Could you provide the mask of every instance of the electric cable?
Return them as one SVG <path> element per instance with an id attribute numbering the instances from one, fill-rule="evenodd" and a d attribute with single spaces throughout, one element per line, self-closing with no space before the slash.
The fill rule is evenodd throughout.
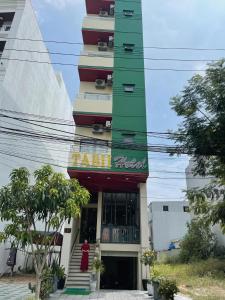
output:
<path id="1" fill-rule="evenodd" d="M 225 51 L 225 48 L 206 48 L 188 47 L 167 47 L 151 45 L 152 46 L 145 46 L 140 48 L 146 48 L 160 50 L 177 50 L 204 51 Z M 33 42 L 52 43 L 61 44 L 80 45 L 84 45 L 84 43 L 82 42 L 65 41 L 53 40 L 46 40 L 27 38 L 9 37 L 1 37 L 0 40 L 13 40 L 28 41 Z M 127 33 L 125 32 L 119 31 L 122 33 Z M 120 47 L 123 48 L 123 46 Z"/>
<path id="2" fill-rule="evenodd" d="M 133 52 L 132 54 L 132 58 L 124 54 L 123 56 L 119 56 L 113 55 L 113 51 L 112 56 L 106 55 L 103 51 L 98 53 L 93 51 L 93 55 L 91 52 L 87 54 L 85 54 L 85 50 L 84 49 L 84 53 L 77 53 L 79 54 L 73 53 L 56 52 L 48 51 L 42 51 L 25 49 L 5 48 L 4 47 L 4 51 L 5 51 L 25 52 L 30 53 L 47 54 L 63 56 L 82 57 L 89 57 L 108 58 L 134 60 L 138 60 L 142 57 L 141 52 L 138 57 L 133 56 L 137 53 Z M 143 57 L 144 60 L 159 61 L 168 61 L 189 62 L 218 62 L 220 61 L 219 57 L 218 59 L 210 59 L 212 58 L 206 59 L 189 59 L 169 58 L 161 58 Z M 111 53 L 111 52 L 106 51 L 106 53 Z"/>
<path id="3" fill-rule="evenodd" d="M 144 70 L 151 71 L 163 71 L 182 72 L 204 72 L 207 70 L 205 69 L 184 69 L 168 68 L 143 68 L 130 68 L 121 67 L 117 68 L 113 67 L 108 69 L 110 70 L 108 71 L 112 70 L 116 71 L 115 70 L 127 72 L 130 71 L 128 72 L 144 73 Z M 83 67 L 80 65 L 72 63 L 53 62 L 47 61 L 30 60 L 26 59 L 12 58 L 1 57 L 1 60 L 12 61 L 24 62 L 31 63 L 43 64 L 52 65 L 57 65 L 71 67 L 80 67 L 80 69 L 87 69 L 87 66 Z"/>

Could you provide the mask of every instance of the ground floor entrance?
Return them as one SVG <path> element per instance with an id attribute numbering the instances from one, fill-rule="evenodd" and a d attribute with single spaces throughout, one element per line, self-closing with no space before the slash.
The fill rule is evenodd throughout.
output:
<path id="1" fill-rule="evenodd" d="M 102 289 L 106 289 L 129 290 L 136 290 L 137 288 L 137 258 L 135 257 L 122 257 L 106 256 L 102 256 L 102 260 L 104 264 L 105 268 L 105 272 L 102 274 L 101 279 L 100 288 Z"/>
<path id="2" fill-rule="evenodd" d="M 96 234 L 97 216 L 97 208 L 83 207 L 85 208 L 82 208 L 81 216 L 80 229 L 80 243 L 83 243 L 85 239 L 88 240 L 89 243 L 96 243 Z"/>

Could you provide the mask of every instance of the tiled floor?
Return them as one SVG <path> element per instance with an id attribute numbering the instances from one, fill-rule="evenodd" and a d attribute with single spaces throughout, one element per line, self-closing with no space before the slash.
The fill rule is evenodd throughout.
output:
<path id="1" fill-rule="evenodd" d="M 28 286 L 27 284 L 23 284 L 5 283 L 1 282 L 0 285 L 0 300 L 25 300 L 27 296 L 31 295 L 30 290 L 29 292 Z"/>
<path id="2" fill-rule="evenodd" d="M 152 300 L 153 298 L 148 296 L 147 292 L 141 291 L 99 291 L 101 292 L 96 292 L 91 294 L 88 296 L 72 296 L 61 294 L 58 291 L 56 294 L 52 295 L 50 299 L 53 300 L 58 300 L 56 299 L 65 300 L 90 300 L 88 299 L 95 300 L 142 300 L 147 299 Z M 175 296 L 175 300 L 189 300 L 191 299 L 180 295 L 177 296 Z"/>
<path id="3" fill-rule="evenodd" d="M 95 300 L 141 300 L 148 299 L 150 300 L 154 298 L 147 296 L 147 292 L 141 291 L 101 291 L 93 293 L 87 296 L 74 296 L 61 294 L 63 293 L 59 291 L 56 293 L 51 295 L 50 298 L 52 300 L 90 300 L 88 299 Z M 27 284 L 4 283 L 0 282 L 0 300 L 26 300 L 27 296 L 31 295 L 29 290 Z M 191 299 L 180 295 L 175 297 L 175 300 L 188 300 Z"/>

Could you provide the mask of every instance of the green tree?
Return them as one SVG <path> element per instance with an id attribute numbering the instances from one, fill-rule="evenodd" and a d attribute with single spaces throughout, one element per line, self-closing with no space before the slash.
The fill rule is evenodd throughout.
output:
<path id="1" fill-rule="evenodd" d="M 192 189 L 187 194 L 190 201 L 191 207 L 197 215 L 203 216 L 211 224 L 220 224 L 225 233 L 225 196 L 224 192 L 225 182 L 225 66 L 224 59 L 216 63 L 209 64 L 207 69 L 204 75 L 195 75 L 190 79 L 182 92 L 171 100 L 171 105 L 179 117 L 182 117 L 182 123 L 180 124 L 177 132 L 173 133 L 172 138 L 180 147 L 182 151 L 191 155 L 194 161 L 194 169 L 193 171 L 195 175 L 206 176 L 215 178 L 210 185 L 200 189 Z"/>
<path id="2" fill-rule="evenodd" d="M 88 191 L 84 187 L 80 186 L 76 179 L 67 180 L 63 174 L 54 172 L 51 167 L 48 165 L 34 171 L 34 180 L 26 168 L 15 169 L 11 172 L 9 184 L 0 189 L 0 219 L 7 222 L 4 231 L 0 237 L 0 241 L 11 239 L 17 242 L 20 247 L 28 247 L 31 249 L 36 275 L 36 287 L 35 298 L 39 299 L 40 294 L 41 280 L 46 261 L 47 256 L 51 248 L 56 233 L 61 230 L 66 219 L 70 219 L 79 215 L 82 206 L 87 204 L 90 196 Z M 38 232 L 38 225 L 42 224 L 43 233 Z M 49 234 L 54 231 L 53 235 Z"/>
<path id="3" fill-rule="evenodd" d="M 194 219 L 187 225 L 188 227 L 188 231 L 180 245 L 181 247 L 180 257 L 181 261 L 186 263 L 190 261 L 204 259 L 208 259 L 213 252 L 215 244 L 215 239 L 214 235 L 211 231 L 210 227 L 201 220 L 195 219 Z"/>

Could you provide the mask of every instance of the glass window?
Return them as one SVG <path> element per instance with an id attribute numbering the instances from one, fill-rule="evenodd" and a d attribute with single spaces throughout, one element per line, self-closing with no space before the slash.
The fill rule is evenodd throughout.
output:
<path id="1" fill-rule="evenodd" d="M 183 206 L 183 211 L 186 212 L 190 212 L 189 206 Z"/>
<path id="2" fill-rule="evenodd" d="M 163 206 L 163 211 L 169 211 L 169 207 L 166 205 Z"/>
<path id="3" fill-rule="evenodd" d="M 122 134 L 123 142 L 125 144 L 129 144 L 127 145 L 134 144 L 134 138 L 135 134 Z"/>
<path id="4" fill-rule="evenodd" d="M 103 197 L 102 223 L 105 225 L 120 226 L 135 226 L 139 229 L 139 197 L 138 193 L 103 193 Z"/>
<path id="5" fill-rule="evenodd" d="M 123 10 L 123 15 L 127 17 L 132 17 L 134 14 L 134 10 Z"/>
<path id="6" fill-rule="evenodd" d="M 134 44 L 130 44 L 124 43 L 123 46 L 125 51 L 128 52 L 133 52 L 135 44 L 134 46 Z"/>
<path id="7" fill-rule="evenodd" d="M 98 192 L 91 192 L 90 197 L 90 199 L 89 204 L 97 204 L 98 202 Z"/>
<path id="8" fill-rule="evenodd" d="M 123 84 L 124 90 L 124 92 L 131 93 L 133 93 L 135 88 L 135 84 Z"/>

